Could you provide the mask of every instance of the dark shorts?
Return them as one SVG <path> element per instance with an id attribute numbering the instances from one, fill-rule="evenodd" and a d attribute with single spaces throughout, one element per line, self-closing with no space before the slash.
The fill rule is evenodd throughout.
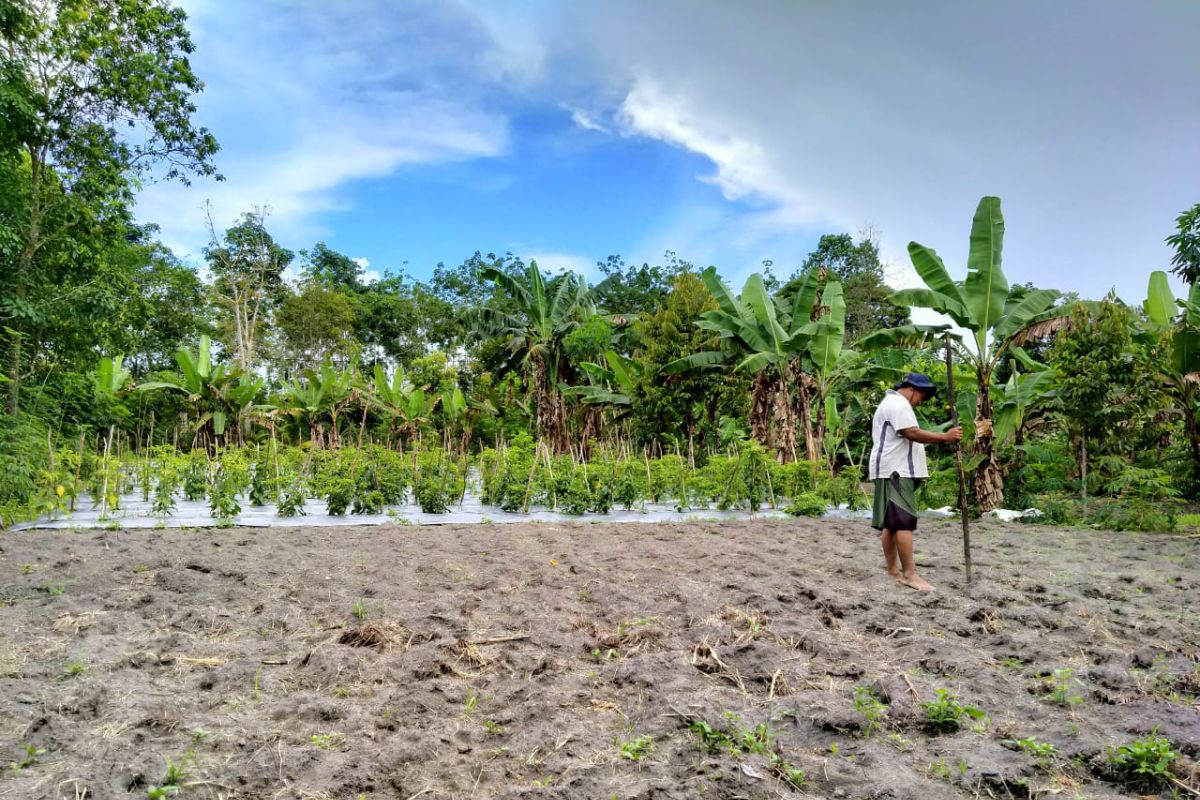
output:
<path id="1" fill-rule="evenodd" d="M 889 503 L 886 508 L 883 523 L 883 529 L 891 531 L 913 531 L 917 530 L 918 518 L 904 510 L 894 503 Z"/>
<path id="2" fill-rule="evenodd" d="M 916 491 L 920 483 L 917 479 L 901 477 L 898 473 L 894 473 L 888 478 L 875 480 L 875 492 L 872 519 L 872 527 L 879 530 L 900 531 L 915 531 L 917 527 L 916 504 Z"/>

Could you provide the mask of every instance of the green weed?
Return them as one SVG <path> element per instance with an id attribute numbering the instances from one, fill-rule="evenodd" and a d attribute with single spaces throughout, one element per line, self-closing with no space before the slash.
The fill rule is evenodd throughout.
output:
<path id="1" fill-rule="evenodd" d="M 323 750 L 333 750 L 341 748 L 345 741 L 345 735 L 339 732 L 327 732 L 325 733 L 316 733 L 310 736 L 310 742 L 313 746 Z"/>
<path id="2" fill-rule="evenodd" d="M 1178 757 L 1168 740 L 1158 735 L 1156 728 L 1150 735 L 1119 746 L 1110 750 L 1108 757 L 1109 764 L 1117 778 L 1131 789 L 1153 789 L 1165 783 L 1170 775 L 1170 768 Z"/>
<path id="3" fill-rule="evenodd" d="M 1078 694 L 1071 692 L 1074 672 L 1071 668 L 1054 669 L 1052 673 L 1043 680 L 1048 690 L 1048 698 L 1056 704 L 1070 707 L 1084 703 L 1084 698 Z"/>
<path id="4" fill-rule="evenodd" d="M 925 715 L 925 726 L 934 733 L 954 732 L 960 729 L 964 720 L 968 718 L 979 721 L 984 721 L 987 717 L 986 713 L 977 708 L 960 703 L 954 694 L 945 689 L 937 689 L 935 700 L 924 703 Z"/>
<path id="5" fill-rule="evenodd" d="M 641 760 L 653 750 L 653 738 L 647 734 L 639 737 L 625 741 L 620 744 L 620 752 L 623 759 L 630 760 L 636 762 Z"/>
<path id="6" fill-rule="evenodd" d="M 27 743 L 23 745 L 24 755 L 19 761 L 10 762 L 9 769 L 10 772 L 17 772 L 23 769 L 36 765 L 39 761 L 38 756 L 45 754 L 45 750 L 32 744 Z"/>
<path id="7" fill-rule="evenodd" d="M 870 687 L 860 686 L 855 689 L 854 707 L 856 711 L 864 716 L 866 723 L 863 734 L 865 738 L 869 738 L 884 726 L 887 720 L 888 706 L 876 697 Z"/>

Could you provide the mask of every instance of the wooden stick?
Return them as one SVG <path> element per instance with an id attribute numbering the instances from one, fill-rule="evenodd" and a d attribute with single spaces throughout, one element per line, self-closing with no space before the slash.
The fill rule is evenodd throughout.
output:
<path id="1" fill-rule="evenodd" d="M 962 523 L 965 573 L 966 584 L 970 585 L 972 578 L 972 568 L 969 523 L 967 506 L 965 477 L 962 462 L 962 446 L 961 441 L 956 444 L 955 450 L 957 475 L 959 487 L 959 506 Z M 945 340 L 947 376 L 947 398 L 950 410 L 952 427 L 958 427 L 958 415 L 953 386 L 952 351 L 950 335 L 946 333 Z"/>

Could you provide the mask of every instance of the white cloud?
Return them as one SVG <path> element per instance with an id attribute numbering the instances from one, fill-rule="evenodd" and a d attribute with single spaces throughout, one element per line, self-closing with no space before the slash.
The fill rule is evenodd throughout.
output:
<path id="1" fill-rule="evenodd" d="M 596 119 L 592 113 L 581 108 L 568 106 L 563 107 L 570 112 L 572 121 L 578 126 L 583 129 L 607 134 L 609 132 L 608 128 Z"/>
<path id="2" fill-rule="evenodd" d="M 165 242 L 193 257 L 207 239 L 202 208 L 209 199 L 219 229 L 256 206 L 270 206 L 272 233 L 309 242 L 328 232 L 313 222 L 320 213 L 346 209 L 340 190 L 352 182 L 388 176 L 405 167 L 496 156 L 508 148 L 508 121 L 487 98 L 497 80 L 491 55 L 496 46 L 474 18 L 462 9 L 430 3 L 409 3 L 401 14 L 393 4 L 371 0 L 340 4 L 269 2 L 252 14 L 232 14 L 222 4 L 192 2 L 190 25 L 197 48 L 192 64 L 209 88 L 198 98 L 200 122 L 214 129 L 223 147 L 216 160 L 226 182 L 198 181 L 190 188 L 174 184 L 153 184 L 138 196 L 143 215 L 161 222 Z"/>
<path id="3" fill-rule="evenodd" d="M 369 259 L 365 257 L 356 257 L 351 259 L 351 260 L 361 268 L 365 270 L 371 263 Z"/>

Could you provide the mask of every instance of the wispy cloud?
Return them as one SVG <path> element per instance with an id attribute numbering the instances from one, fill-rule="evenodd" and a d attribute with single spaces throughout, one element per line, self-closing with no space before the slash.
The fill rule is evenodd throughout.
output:
<path id="1" fill-rule="evenodd" d="M 506 111 L 495 102 L 497 46 L 474 16 L 462 9 L 431 3 L 394 4 L 365 0 L 340 4 L 265 2 L 252 13 L 231 13 L 223 3 L 190 3 L 192 29 L 197 48 L 193 66 L 209 86 L 200 99 L 200 121 L 216 131 L 223 146 L 217 160 L 226 182 L 202 181 L 189 188 L 173 184 L 153 184 L 139 196 L 139 205 L 148 216 L 161 222 L 166 242 L 193 255 L 205 240 L 203 204 L 210 200 L 218 227 L 257 206 L 270 206 L 272 225 L 283 234 L 311 239 L 327 233 L 317 216 L 346 208 L 339 190 L 354 182 L 388 176 L 403 168 L 500 155 L 510 146 Z"/>

